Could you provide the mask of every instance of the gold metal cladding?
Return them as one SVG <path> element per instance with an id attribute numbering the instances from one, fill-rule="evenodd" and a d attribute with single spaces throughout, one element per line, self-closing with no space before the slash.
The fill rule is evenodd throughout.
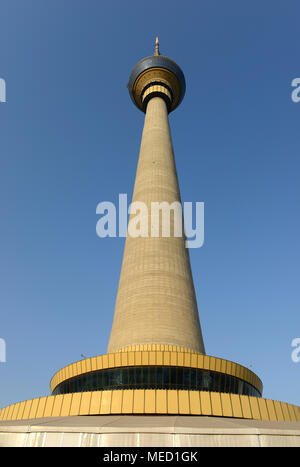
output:
<path id="1" fill-rule="evenodd" d="M 146 90 L 143 95 L 142 100 L 143 103 L 145 99 L 149 94 L 158 92 L 166 95 L 170 101 L 171 103 L 172 101 L 172 99 L 171 94 L 168 89 L 161 85 L 159 85 L 155 84 L 157 85 L 152 85 L 148 88 Z"/>
<path id="2" fill-rule="evenodd" d="M 83 392 L 44 397 L 25 401 L 5 407 L 0 412 L 0 420 L 23 420 L 47 417 L 90 415 L 126 415 L 130 414 L 149 415 L 187 415 L 210 416 L 290 422 L 300 421 L 300 407 L 282 402 L 250 396 L 234 394 L 198 391 L 135 389 L 133 390 L 115 390 Z"/>
<path id="3" fill-rule="evenodd" d="M 55 373 L 50 382 L 51 394 L 56 387 L 64 381 L 76 376 L 93 371 L 112 368 L 134 366 L 171 366 L 186 367 L 210 370 L 230 375 L 238 378 L 250 384 L 262 394 L 262 383 L 256 374 L 245 367 L 233 362 L 215 357 L 189 352 L 181 352 L 174 350 L 148 350 L 144 351 L 121 351 L 100 356 L 93 357 L 73 363 L 67 366 Z"/>
<path id="4" fill-rule="evenodd" d="M 172 105 L 170 110 L 174 110 L 178 105 L 180 100 L 181 94 L 181 86 L 179 81 L 175 75 L 170 71 L 164 68 L 154 67 L 146 70 L 138 76 L 133 86 L 132 90 L 132 94 L 136 103 L 137 107 L 143 110 L 141 99 L 141 95 L 143 90 L 145 86 L 152 82 L 156 81 L 160 81 L 164 83 L 172 89 L 173 97 Z"/>

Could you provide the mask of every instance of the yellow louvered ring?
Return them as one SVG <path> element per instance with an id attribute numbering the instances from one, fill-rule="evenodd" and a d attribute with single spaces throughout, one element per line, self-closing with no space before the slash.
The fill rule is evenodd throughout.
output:
<path id="1" fill-rule="evenodd" d="M 51 394 L 59 384 L 73 377 L 94 371 L 113 368 L 132 366 L 174 366 L 195 368 L 214 371 L 230 375 L 240 379 L 251 385 L 262 394 L 262 383 L 259 377 L 250 370 L 234 362 L 206 355 L 195 353 L 188 351 L 170 350 L 125 350 L 81 360 L 67 366 L 55 373 L 50 382 Z M 166 346 L 171 349 L 177 346 Z"/>
<path id="2" fill-rule="evenodd" d="M 64 394 L 33 399 L 8 406 L 0 410 L 0 420 L 6 421 L 35 419 L 49 417 L 89 415 L 131 415 L 135 414 L 142 415 L 186 415 L 211 416 L 273 421 L 294 422 L 300 421 L 300 407 L 282 402 L 244 395 L 198 391 L 180 390 L 125 389 L 121 390 L 94 391 Z"/>

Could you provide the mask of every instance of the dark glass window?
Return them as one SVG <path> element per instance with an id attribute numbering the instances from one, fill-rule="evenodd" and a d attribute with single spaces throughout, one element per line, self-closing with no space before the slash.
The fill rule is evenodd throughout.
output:
<path id="1" fill-rule="evenodd" d="M 168 367 L 163 367 L 163 383 L 164 385 L 168 385 L 170 382 L 170 368 Z"/>
<path id="2" fill-rule="evenodd" d="M 128 369 L 124 368 L 121 370 L 122 374 L 121 372 L 121 377 L 122 385 L 127 386 L 128 384 Z"/>
<path id="3" fill-rule="evenodd" d="M 191 367 L 190 373 L 191 377 L 191 381 L 190 386 L 192 389 L 196 388 L 196 369 L 192 368 Z"/>
<path id="4" fill-rule="evenodd" d="M 198 387 L 202 387 L 202 370 L 198 369 L 197 370 L 197 374 L 196 385 L 197 389 Z"/>
<path id="5" fill-rule="evenodd" d="M 180 367 L 178 368 L 177 369 L 177 384 L 179 388 L 183 387 L 183 380 L 184 382 L 183 377 L 183 370 L 185 370 L 181 367 Z"/>
<path id="6" fill-rule="evenodd" d="M 260 397 L 259 392 L 251 385 L 230 375 L 226 375 L 222 373 L 200 369 L 180 367 L 154 366 L 142 366 L 138 367 L 133 367 L 109 369 L 101 370 L 78 376 L 63 382 L 55 388 L 53 394 L 61 394 L 93 390 L 100 390 L 134 388 L 149 388 L 182 389 L 201 390 L 233 393 L 250 395 Z"/>
<path id="7" fill-rule="evenodd" d="M 143 380 L 142 382 L 142 369 L 138 367 L 135 370 L 135 379 L 136 385 L 138 385 L 142 384 Z"/>
<path id="8" fill-rule="evenodd" d="M 177 384 L 177 367 L 171 367 L 170 370 L 170 383 L 172 386 L 176 386 Z"/>
<path id="9" fill-rule="evenodd" d="M 157 385 L 161 386 L 163 383 L 163 369 L 162 367 L 158 367 L 157 370 L 156 374 L 157 378 L 156 382 L 157 384 Z"/>
<path id="10" fill-rule="evenodd" d="M 129 368 L 128 370 L 129 386 L 131 388 L 135 386 L 135 368 L 133 367 L 134 368 Z"/>
<path id="11" fill-rule="evenodd" d="M 225 390 L 225 376 L 224 374 L 220 374 L 220 392 L 223 392 L 224 394 Z"/>
<path id="12" fill-rule="evenodd" d="M 209 390 L 210 382 L 210 377 L 209 372 L 205 371 L 204 370 L 202 377 L 203 375 L 202 379 L 202 383 L 203 389 L 208 390 Z"/>
<path id="13" fill-rule="evenodd" d="M 158 384 L 157 379 L 157 371 L 160 370 L 155 367 L 149 367 L 148 370 L 148 383 L 150 388 L 155 388 L 157 385 Z"/>
<path id="14" fill-rule="evenodd" d="M 189 388 L 190 386 L 190 369 L 188 368 L 184 368 L 183 376 L 184 380 L 183 384 L 185 385 L 183 386 Z"/>

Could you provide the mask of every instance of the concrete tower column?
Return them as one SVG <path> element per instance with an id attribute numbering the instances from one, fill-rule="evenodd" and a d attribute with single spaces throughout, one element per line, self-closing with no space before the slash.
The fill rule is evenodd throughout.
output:
<path id="1" fill-rule="evenodd" d="M 147 105 L 133 196 L 133 202 L 143 202 L 147 208 L 148 217 L 146 220 L 147 230 L 142 234 L 147 236 L 132 237 L 128 229 L 116 303 L 114 318 L 107 352 L 113 352 L 135 344 L 170 344 L 184 347 L 201 353 L 205 353 L 199 319 L 188 250 L 185 246 L 184 228 L 180 237 L 174 237 L 174 212 L 170 211 L 170 237 L 162 236 L 162 215 L 159 222 L 160 228 L 155 237 L 151 231 L 151 210 L 153 202 L 161 203 L 166 202 L 170 205 L 175 202 L 181 205 L 181 201 L 168 118 L 167 104 L 163 98 L 154 92 Z M 141 219 L 142 211 L 130 215 L 129 224 L 137 216 Z M 148 87 L 148 93 L 152 93 L 151 88 L 159 89 L 158 85 Z M 152 226 L 154 218 L 152 214 Z"/>

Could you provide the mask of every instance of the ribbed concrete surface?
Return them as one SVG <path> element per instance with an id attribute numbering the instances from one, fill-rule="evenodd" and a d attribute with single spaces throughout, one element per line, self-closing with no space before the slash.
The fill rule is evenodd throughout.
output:
<path id="1" fill-rule="evenodd" d="M 107 416 L 83 417 L 76 416 L 71 417 L 47 418 L 9 422 L 0 422 L 0 447 L 10 446 L 39 447 L 65 446 L 100 447 L 154 447 L 198 447 L 211 446 L 215 447 L 232 446 L 266 447 L 273 446 L 300 446 L 300 422 L 267 422 L 214 417 L 166 416 Z"/>
<path id="2" fill-rule="evenodd" d="M 127 236 L 112 329 L 107 352 L 112 352 L 133 344 L 167 344 L 183 346 L 205 354 L 188 252 L 184 237 L 162 237 L 161 232 L 159 237 L 135 238 Z M 132 202 L 144 202 L 151 213 L 151 202 L 181 202 L 166 105 L 162 98 L 156 97 L 150 100 L 147 107 Z M 148 221 L 148 233 L 151 233 L 150 215 Z M 171 222 L 171 234 L 173 230 L 174 222 Z M 130 223 L 135 214 L 129 218 Z"/>

